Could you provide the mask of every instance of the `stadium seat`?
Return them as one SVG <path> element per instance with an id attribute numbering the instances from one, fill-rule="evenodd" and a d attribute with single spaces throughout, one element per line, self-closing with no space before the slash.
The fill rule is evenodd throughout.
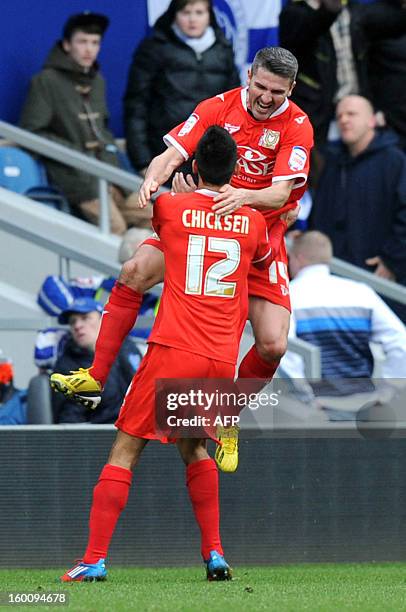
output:
<path id="1" fill-rule="evenodd" d="M 0 186 L 11 191 L 24 195 L 36 201 L 43 203 L 63 212 L 70 213 L 70 208 L 66 199 L 59 189 L 49 185 L 45 168 L 42 162 L 36 159 L 25 151 L 16 147 L 5 147 L 0 147 Z"/>
<path id="2" fill-rule="evenodd" d="M 51 396 L 51 392 L 49 382 L 49 378 L 47 374 L 40 374 L 31 378 L 28 386 L 27 403 L 27 424 L 53 424 L 53 420 Z"/>

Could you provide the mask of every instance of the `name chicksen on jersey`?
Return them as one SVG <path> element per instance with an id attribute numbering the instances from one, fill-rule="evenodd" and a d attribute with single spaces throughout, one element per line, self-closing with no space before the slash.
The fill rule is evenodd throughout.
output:
<path id="1" fill-rule="evenodd" d="M 192 209 L 185 209 L 182 214 L 182 222 L 185 228 L 206 228 L 212 230 L 231 232 L 243 234 L 247 235 L 249 233 L 250 221 L 249 216 L 240 214 L 226 215 L 224 217 L 220 217 L 213 212 L 209 211 Z"/>

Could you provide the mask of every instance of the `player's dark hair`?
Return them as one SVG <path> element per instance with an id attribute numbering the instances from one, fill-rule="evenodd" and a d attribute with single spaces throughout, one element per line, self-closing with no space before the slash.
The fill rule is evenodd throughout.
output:
<path id="1" fill-rule="evenodd" d="M 287 78 L 292 82 L 295 81 L 298 69 L 298 62 L 295 56 L 288 50 L 280 47 L 267 47 L 260 49 L 256 54 L 252 66 L 252 73 L 255 74 L 260 67 L 272 73 Z"/>
<path id="2" fill-rule="evenodd" d="M 237 160 L 237 147 L 235 142 L 228 132 L 220 126 L 215 125 L 208 128 L 200 140 L 196 149 L 195 158 L 197 163 L 199 175 L 205 183 L 216 186 L 221 186 L 229 182 L 234 171 Z"/>

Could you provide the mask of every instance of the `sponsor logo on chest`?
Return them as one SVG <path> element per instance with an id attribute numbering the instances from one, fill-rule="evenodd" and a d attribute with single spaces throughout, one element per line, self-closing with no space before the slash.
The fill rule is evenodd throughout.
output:
<path id="1" fill-rule="evenodd" d="M 260 146 L 274 150 L 278 144 L 280 139 L 280 132 L 264 128 L 258 144 Z"/>
<path id="2" fill-rule="evenodd" d="M 275 164 L 275 159 L 273 159 L 261 152 L 246 146 L 238 145 L 238 164 L 240 168 L 240 172 L 238 174 L 252 175 L 257 177 L 262 176 L 266 176 L 272 174 L 272 171 Z"/>

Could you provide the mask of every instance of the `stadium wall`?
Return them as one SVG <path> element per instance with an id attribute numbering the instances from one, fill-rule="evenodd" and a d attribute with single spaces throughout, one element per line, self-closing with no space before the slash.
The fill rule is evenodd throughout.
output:
<path id="1" fill-rule="evenodd" d="M 70 0 L 14 0 L 1 2 L 0 37 L 0 55 L 2 59 L 2 69 L 0 75 L 0 118 L 14 124 L 18 122 L 31 77 L 40 70 L 51 47 L 60 36 L 63 24 L 69 15 L 87 10 L 106 14 L 111 22 L 105 36 L 100 55 L 100 64 L 107 81 L 107 96 L 111 116 L 110 125 L 117 138 L 123 136 L 122 113 L 122 99 L 125 89 L 128 71 L 133 52 L 148 31 L 148 11 L 157 5 L 165 8 L 170 0 L 122 0 L 115 2 L 108 0 Z M 218 10 L 222 12 L 227 31 L 237 40 L 238 55 L 245 54 L 247 63 L 251 61 L 256 48 L 277 42 L 277 13 L 286 0 L 270 0 L 266 6 L 259 0 L 214 0 Z M 239 64 L 243 66 L 243 57 L 239 57 Z M 357 0 L 365 3 L 372 0 Z"/>
<path id="2" fill-rule="evenodd" d="M 406 448 L 403 439 L 289 438 L 245 439 L 241 445 L 240 467 L 234 475 L 221 474 L 222 534 L 227 557 L 233 565 L 332 562 L 406 561 L 406 488 L 405 478 Z M 82 554 L 86 543 L 88 514 L 93 488 L 114 436 L 111 427 L 79 427 L 30 429 L 6 428 L 0 430 L 0 566 L 5 568 L 22 567 L 65 567 Z M 114 537 L 109 562 L 114 566 L 183 566 L 200 563 L 198 530 L 194 522 L 184 480 L 184 469 L 174 447 L 149 444 L 135 473 L 130 498 Z"/>

